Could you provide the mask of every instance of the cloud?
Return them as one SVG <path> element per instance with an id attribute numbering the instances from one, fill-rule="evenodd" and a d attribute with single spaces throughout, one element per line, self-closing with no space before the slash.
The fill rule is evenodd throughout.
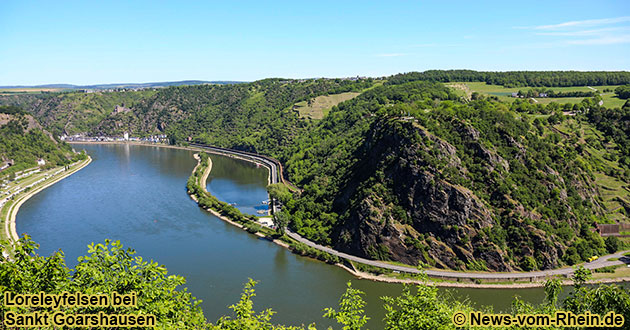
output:
<path id="1" fill-rule="evenodd" d="M 552 30 L 566 28 L 574 27 L 597 26 L 613 24 L 626 22 L 630 22 L 630 16 L 624 16 L 622 17 L 611 18 L 599 19 L 595 19 L 576 21 L 572 21 L 549 25 L 542 25 L 531 27 L 536 30 Z"/>
<path id="2" fill-rule="evenodd" d="M 574 40 L 570 40 L 566 41 L 567 44 L 576 45 L 608 45 L 617 44 L 630 43 L 630 33 L 629 35 L 611 36 L 604 36 L 597 38 L 590 39 Z"/>
<path id="3" fill-rule="evenodd" d="M 624 16 L 612 18 L 596 19 L 563 22 L 563 23 L 516 28 L 531 30 L 534 35 L 553 39 L 547 39 L 548 42 L 553 40 L 552 44 L 556 47 L 569 46 L 598 46 L 620 44 L 630 43 L 630 26 L 626 23 L 630 21 L 630 16 Z"/>
<path id="4" fill-rule="evenodd" d="M 565 31 L 561 32 L 542 32 L 536 33 L 537 35 L 554 36 L 585 36 L 600 35 L 607 32 L 617 31 L 624 30 L 629 30 L 630 28 L 626 27 L 615 27 L 613 28 L 606 28 L 590 30 Z"/>

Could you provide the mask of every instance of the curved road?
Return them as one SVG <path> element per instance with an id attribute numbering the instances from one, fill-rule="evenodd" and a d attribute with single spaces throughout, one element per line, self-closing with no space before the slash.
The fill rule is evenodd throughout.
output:
<path id="1" fill-rule="evenodd" d="M 432 277 L 452 279 L 471 279 L 494 280 L 537 280 L 554 276 L 563 276 L 568 277 L 573 274 L 574 269 L 570 267 L 548 270 L 525 272 L 512 272 L 506 273 L 494 272 L 466 272 L 431 269 L 419 269 L 414 267 L 408 266 L 395 265 L 380 261 L 367 259 L 347 254 L 318 244 L 306 239 L 298 234 L 287 229 L 287 235 L 292 238 L 313 248 L 329 253 L 338 257 L 373 266 L 388 269 L 395 271 L 418 274 L 424 273 Z M 278 183 L 278 169 L 282 168 L 280 163 L 275 160 L 264 156 L 231 149 L 210 146 L 198 144 L 190 144 L 196 147 L 202 148 L 212 153 L 223 154 L 231 154 L 250 159 L 262 163 L 270 169 L 270 184 Z M 630 250 L 602 256 L 595 261 L 584 264 L 584 267 L 588 269 L 594 269 L 617 265 L 630 264 L 630 257 L 623 256 L 622 255 Z M 611 258 L 619 259 L 615 261 L 607 261 Z"/>

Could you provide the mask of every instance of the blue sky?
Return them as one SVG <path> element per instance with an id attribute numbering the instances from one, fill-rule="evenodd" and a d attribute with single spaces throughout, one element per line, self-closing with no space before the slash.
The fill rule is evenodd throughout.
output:
<path id="1" fill-rule="evenodd" d="M 207 80 L 237 80 L 248 81 L 270 77 L 307 78 L 312 77 L 380 76 L 402 72 L 461 68 L 498 71 L 515 70 L 630 70 L 630 1 L 521 1 L 510 4 L 505 1 L 163 1 L 54 1 L 2 0 L 0 4 L 0 85 L 28 85 L 50 83 L 90 84 L 99 83 L 165 81 L 194 79 Z"/>

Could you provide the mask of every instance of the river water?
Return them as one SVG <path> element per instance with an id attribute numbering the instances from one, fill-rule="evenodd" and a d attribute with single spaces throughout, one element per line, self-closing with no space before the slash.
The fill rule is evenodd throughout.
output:
<path id="1" fill-rule="evenodd" d="M 134 248 L 139 255 L 165 265 L 170 273 L 186 276 L 188 289 L 196 297 L 203 300 L 202 308 L 209 321 L 214 322 L 222 315 L 231 314 L 228 306 L 238 301 L 244 283 L 250 278 L 258 281 L 254 306 L 257 312 L 270 307 L 278 313 L 271 319 L 276 323 L 294 325 L 316 323 L 319 329 L 334 324 L 322 318 L 324 307 L 336 307 L 348 281 L 365 292 L 370 329 L 382 329 L 384 312 L 379 296 L 399 295 L 402 285 L 358 280 L 340 268 L 292 254 L 287 250 L 232 226 L 202 210 L 186 194 L 186 182 L 196 162 L 191 151 L 145 146 L 100 144 L 73 145 L 77 150 L 85 149 L 94 161 L 85 168 L 34 196 L 22 206 L 17 216 L 18 234 L 27 233 L 40 245 L 39 255 L 48 255 L 60 248 L 65 254 L 68 265 L 74 268 L 78 256 L 85 255 L 90 242 L 102 242 L 107 238 L 121 241 L 125 246 Z M 241 160 L 212 155 L 213 165 L 207 188 L 221 200 L 234 204 L 244 212 L 254 214 L 258 210 L 267 208 L 261 202 L 268 198 L 265 190 L 268 174 L 266 169 Z M 478 306 L 493 305 L 495 310 L 508 310 L 514 294 L 529 302 L 542 302 L 542 289 L 449 289 L 455 297 L 468 300 Z"/>

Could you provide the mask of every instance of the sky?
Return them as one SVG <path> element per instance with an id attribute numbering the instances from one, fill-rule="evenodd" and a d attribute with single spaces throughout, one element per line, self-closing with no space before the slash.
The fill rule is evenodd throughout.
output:
<path id="1" fill-rule="evenodd" d="M 510 3 L 506 1 L 326 1 L 174 1 L 144 0 L 73 1 L 1 0 L 0 5 L 0 85 L 31 85 L 55 83 L 85 84 L 147 82 L 189 80 L 219 80 L 250 81 L 272 77 L 297 78 L 367 76 L 378 77 L 404 72 L 438 69 L 466 69 L 496 71 L 531 70 L 630 70 L 630 1 L 521 1 Z"/>

